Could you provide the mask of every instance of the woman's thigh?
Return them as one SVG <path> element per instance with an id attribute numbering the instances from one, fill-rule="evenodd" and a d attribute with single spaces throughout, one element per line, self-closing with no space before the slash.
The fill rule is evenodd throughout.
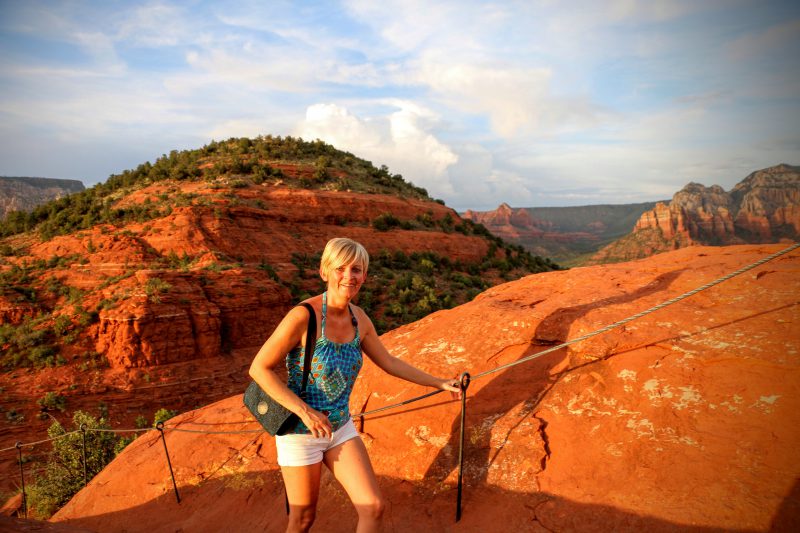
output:
<path id="1" fill-rule="evenodd" d="M 325 452 L 323 461 L 343 487 L 355 505 L 371 505 L 381 499 L 380 490 L 365 446 L 361 438 L 357 437 L 348 440 L 338 446 Z"/>
<path id="2" fill-rule="evenodd" d="M 285 486 L 287 496 L 290 506 L 315 507 L 318 499 L 321 475 L 322 462 L 310 465 L 304 466 L 285 466 L 281 467 L 281 471 Z"/>

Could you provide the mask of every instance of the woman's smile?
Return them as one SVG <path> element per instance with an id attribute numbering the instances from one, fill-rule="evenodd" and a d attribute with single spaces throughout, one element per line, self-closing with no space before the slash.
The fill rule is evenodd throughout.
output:
<path id="1" fill-rule="evenodd" d="M 337 289 L 345 292 L 351 297 L 356 294 L 365 280 L 366 275 L 365 270 L 361 264 L 354 263 L 340 266 L 331 270 L 328 275 L 328 283 L 329 289 Z"/>

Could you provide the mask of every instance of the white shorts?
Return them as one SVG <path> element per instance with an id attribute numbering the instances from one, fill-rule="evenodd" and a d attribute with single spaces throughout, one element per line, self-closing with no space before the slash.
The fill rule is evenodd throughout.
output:
<path id="1" fill-rule="evenodd" d="M 306 466 L 322 462 L 324 453 L 329 450 L 353 438 L 358 438 L 359 434 L 351 418 L 340 428 L 333 433 L 331 438 L 322 437 L 317 439 L 310 434 L 293 434 L 279 435 L 275 437 L 278 465 L 283 466 Z"/>

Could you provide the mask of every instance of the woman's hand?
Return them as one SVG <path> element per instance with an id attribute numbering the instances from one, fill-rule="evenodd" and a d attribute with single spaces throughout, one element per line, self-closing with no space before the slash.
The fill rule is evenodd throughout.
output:
<path id="1" fill-rule="evenodd" d="M 442 390 L 451 392 L 451 396 L 455 399 L 460 399 L 462 395 L 462 391 L 460 385 L 460 379 L 456 378 L 452 378 L 450 379 L 440 380 L 438 388 Z"/>
<path id="2" fill-rule="evenodd" d="M 302 421 L 311 432 L 312 435 L 316 438 L 332 438 L 332 425 L 326 414 L 325 414 L 310 407 L 308 407 L 299 415 Z"/>

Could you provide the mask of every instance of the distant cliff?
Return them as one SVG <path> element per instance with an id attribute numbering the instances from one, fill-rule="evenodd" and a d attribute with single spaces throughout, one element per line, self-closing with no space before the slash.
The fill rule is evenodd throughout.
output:
<path id="1" fill-rule="evenodd" d="M 77 180 L 40 178 L 30 177 L 0 177 L 0 219 L 4 218 L 12 211 L 30 211 L 35 207 L 52 200 L 57 199 L 76 192 L 84 191 L 84 184 Z"/>
<path id="2" fill-rule="evenodd" d="M 638 218 L 645 212 L 654 208 L 657 202 L 635 204 L 575 206 L 567 207 L 529 207 L 513 208 L 504 202 L 496 210 L 483 212 L 467 210 L 462 216 L 475 222 L 483 224 L 491 233 L 505 240 L 521 245 L 536 254 L 552 258 L 560 263 L 575 261 L 577 257 L 595 252 L 606 244 L 627 234 L 632 230 Z"/>
<path id="3" fill-rule="evenodd" d="M 800 234 L 800 167 L 781 164 L 776 166 L 754 172 L 728 192 L 718 185 L 707 187 L 697 183 L 690 183 L 675 195 L 669 205 L 658 203 L 654 208 L 643 213 L 630 234 L 604 248 L 592 258 L 592 264 L 636 259 L 694 244 L 723 245 L 750 243 L 773 243 L 785 239 L 797 239 Z"/>

